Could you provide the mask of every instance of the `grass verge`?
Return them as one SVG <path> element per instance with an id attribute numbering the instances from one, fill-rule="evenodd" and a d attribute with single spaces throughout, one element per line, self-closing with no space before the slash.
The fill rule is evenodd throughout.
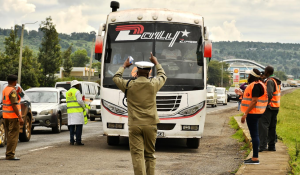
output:
<path id="1" fill-rule="evenodd" d="M 233 138 L 239 141 L 240 142 L 244 142 L 244 143 L 240 148 L 240 150 L 244 150 L 245 152 L 245 157 L 247 157 L 250 153 L 251 151 L 249 147 L 249 143 L 248 145 L 245 141 L 245 137 L 243 133 L 243 130 L 239 128 L 238 124 L 234 118 L 234 116 L 232 116 L 231 118 L 230 116 L 230 120 L 229 123 L 230 127 L 236 130 L 236 132 L 232 135 L 232 139 Z M 230 173 L 235 174 L 238 170 L 239 168 L 234 171 Z M 238 115 L 240 116 L 243 114 Z"/>
<path id="2" fill-rule="evenodd" d="M 277 119 L 277 129 L 276 131 L 278 135 L 278 138 L 283 141 L 284 144 L 288 147 L 288 151 L 290 158 L 291 174 L 300 174 L 300 88 L 299 90 L 295 90 L 294 92 L 287 94 L 281 97 L 281 101 L 279 113 Z"/>

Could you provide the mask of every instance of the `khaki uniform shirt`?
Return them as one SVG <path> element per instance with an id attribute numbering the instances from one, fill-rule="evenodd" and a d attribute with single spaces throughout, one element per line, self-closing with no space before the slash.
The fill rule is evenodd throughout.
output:
<path id="1" fill-rule="evenodd" d="M 16 90 L 12 90 L 10 94 L 9 93 L 9 98 L 11 102 L 11 104 L 17 104 L 18 102 L 18 96 Z"/>
<path id="2" fill-rule="evenodd" d="M 134 80 L 131 80 L 128 86 L 127 94 L 128 116 L 128 125 L 147 125 L 156 124 L 160 122 L 158 117 L 156 103 L 156 94 L 162 87 L 166 81 L 167 78 L 161 64 L 156 65 L 157 73 L 157 77 L 149 79 L 145 77 L 141 76 Z M 124 67 L 120 67 L 112 79 L 121 91 L 125 92 L 127 82 L 129 81 L 122 78 L 122 75 L 124 71 Z"/>

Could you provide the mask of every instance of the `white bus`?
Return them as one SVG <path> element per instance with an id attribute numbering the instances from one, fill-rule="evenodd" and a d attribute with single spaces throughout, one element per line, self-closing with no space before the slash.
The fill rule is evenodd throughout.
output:
<path id="1" fill-rule="evenodd" d="M 168 79 L 163 87 L 157 94 L 157 110 L 161 122 L 158 125 L 158 138 L 187 138 L 187 146 L 193 148 L 198 148 L 200 140 L 203 132 L 206 114 L 206 93 L 207 61 L 210 59 L 212 46 L 211 42 L 208 38 L 208 32 L 206 27 L 204 27 L 204 18 L 199 15 L 185 12 L 162 9 L 137 9 L 118 11 L 118 2 L 111 2 L 112 12 L 108 14 L 106 23 L 100 25 L 96 41 L 95 52 L 96 59 L 102 61 L 101 76 L 101 101 L 102 109 L 101 113 L 102 117 L 104 136 L 107 136 L 107 141 L 109 145 L 114 145 L 119 143 L 119 137 L 128 137 L 128 114 L 126 104 L 126 99 L 124 104 L 123 102 L 124 94 L 115 84 L 112 79 L 117 70 L 130 55 L 134 58 L 134 62 L 139 61 L 149 61 L 150 51 L 155 55 L 165 71 Z M 134 78 L 136 69 L 134 65 L 129 68 L 125 70 L 123 74 L 123 78 L 128 79 Z M 151 73 L 154 78 L 156 75 L 156 71 L 154 66 Z M 103 32 L 105 35 L 101 36 Z"/>

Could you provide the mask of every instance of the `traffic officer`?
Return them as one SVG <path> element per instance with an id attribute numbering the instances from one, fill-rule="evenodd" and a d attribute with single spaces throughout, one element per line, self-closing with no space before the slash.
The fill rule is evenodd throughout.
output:
<path id="1" fill-rule="evenodd" d="M 281 89 L 280 91 L 281 82 L 279 79 L 273 76 L 274 68 L 271 66 L 267 66 L 265 69 L 265 75 L 264 73 L 266 80 L 265 85 L 267 86 L 268 100 L 268 105 L 265 112 L 259 120 L 259 129 L 260 145 L 259 150 L 260 152 L 268 150 L 269 151 L 276 151 L 275 145 L 276 141 L 276 133 L 277 115 L 279 111 L 280 103 L 280 97 Z M 268 149 L 267 147 L 268 144 Z"/>
<path id="2" fill-rule="evenodd" d="M 155 145 L 157 134 L 157 125 L 160 121 L 158 117 L 156 105 L 156 94 L 162 87 L 166 81 L 167 78 L 164 71 L 162 67 L 158 62 L 156 57 L 154 57 L 151 52 L 150 62 L 136 62 L 135 64 L 138 68 L 137 74 L 138 78 L 134 80 L 128 80 L 122 79 L 122 75 L 124 71 L 124 69 L 129 67 L 133 64 L 130 63 L 128 58 L 115 74 L 113 80 L 120 90 L 122 90 L 127 95 L 128 114 L 129 136 L 129 143 L 131 154 L 134 171 L 135 175 L 155 175 L 155 170 L 156 158 L 154 154 L 155 152 Z M 149 79 L 149 73 L 151 69 L 155 65 L 157 70 L 157 74 L 155 78 Z"/>
<path id="3" fill-rule="evenodd" d="M 244 123 L 246 119 L 252 140 L 253 150 L 253 157 L 249 159 L 244 161 L 244 164 L 259 164 L 258 154 L 259 142 L 258 125 L 258 121 L 262 114 L 265 112 L 268 101 L 267 98 L 267 92 L 265 84 L 261 81 L 260 76 L 260 71 L 256 69 L 253 69 L 250 73 L 248 79 L 248 84 L 249 84 L 246 88 L 244 92 L 241 104 L 241 111 L 244 113 L 241 119 L 241 122 Z"/>
<path id="4" fill-rule="evenodd" d="M 15 157 L 15 151 L 17 146 L 19 135 L 19 129 L 21 124 L 22 126 L 24 122 L 22 118 L 20 100 L 21 102 L 21 98 L 19 94 L 22 91 L 21 88 L 17 88 L 17 91 L 15 88 L 17 84 L 17 79 L 19 78 L 15 75 L 10 75 L 7 77 L 8 85 L 3 91 L 2 94 L 2 99 L 3 107 L 2 112 L 5 124 L 5 132 L 7 140 L 6 155 L 6 160 L 20 160 L 19 158 Z"/>
<path id="5" fill-rule="evenodd" d="M 84 145 L 81 141 L 82 130 L 84 122 L 84 116 L 83 112 L 85 109 L 85 105 L 82 99 L 82 96 L 79 90 L 80 88 L 81 90 L 81 85 L 77 80 L 73 80 L 71 83 L 71 89 L 67 91 L 66 96 L 67 107 L 68 119 L 68 124 L 70 128 L 70 145 L 74 145 L 75 142 L 74 137 L 74 132 L 76 128 L 76 145 Z"/>

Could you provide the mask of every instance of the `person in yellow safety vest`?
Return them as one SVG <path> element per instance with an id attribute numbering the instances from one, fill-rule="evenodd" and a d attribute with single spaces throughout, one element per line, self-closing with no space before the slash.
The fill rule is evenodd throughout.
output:
<path id="1" fill-rule="evenodd" d="M 261 81 L 260 75 L 260 71 L 256 69 L 253 69 L 250 73 L 248 79 L 248 84 L 249 84 L 246 88 L 243 94 L 243 96 L 241 104 L 241 111 L 244 113 L 241 119 L 241 123 L 245 123 L 246 119 L 247 123 L 250 133 L 252 140 L 253 154 L 252 158 L 249 159 L 244 161 L 244 164 L 259 164 L 258 154 L 259 142 L 258 125 L 258 121 L 261 116 L 265 111 L 267 106 L 268 101 L 267 92 L 265 84 Z"/>
<path id="2" fill-rule="evenodd" d="M 68 119 L 68 124 L 70 127 L 70 145 L 74 145 L 75 142 L 74 137 L 74 132 L 76 128 L 76 145 L 84 145 L 81 141 L 82 130 L 84 122 L 84 116 L 83 112 L 85 111 L 85 105 L 82 99 L 82 96 L 79 90 L 81 85 L 77 80 L 73 80 L 71 83 L 71 89 L 67 91 L 66 96 L 67 107 Z"/>
<path id="3" fill-rule="evenodd" d="M 275 145 L 276 143 L 276 133 L 277 115 L 279 111 L 280 103 L 280 97 L 281 89 L 280 91 L 281 82 L 279 79 L 273 76 L 274 70 L 275 69 L 271 66 L 267 66 L 265 69 L 265 74 L 264 74 L 266 79 L 265 84 L 267 86 L 268 100 L 268 105 L 265 112 L 259 120 L 259 131 L 260 145 L 259 150 L 260 152 L 265 151 L 276 151 Z M 268 144 L 268 149 L 267 147 Z"/>
<path id="4" fill-rule="evenodd" d="M 22 118 L 20 101 L 21 101 L 20 93 L 22 91 L 20 87 L 16 90 L 15 87 L 17 85 L 17 81 L 18 77 L 15 75 L 9 75 L 7 78 L 8 84 L 5 88 L 2 93 L 2 106 L 3 104 L 2 110 L 3 120 L 4 118 L 5 134 L 7 139 L 6 156 L 6 160 L 20 160 L 19 158 L 15 157 L 15 152 L 17 145 L 19 137 L 19 131 L 20 125 L 24 125 L 24 122 Z"/>
<path id="5" fill-rule="evenodd" d="M 83 111 L 84 119 L 84 124 L 87 124 L 88 122 L 87 114 L 87 110 L 86 109 L 90 109 L 90 106 L 86 104 L 85 103 L 85 108 L 84 113 Z"/>

